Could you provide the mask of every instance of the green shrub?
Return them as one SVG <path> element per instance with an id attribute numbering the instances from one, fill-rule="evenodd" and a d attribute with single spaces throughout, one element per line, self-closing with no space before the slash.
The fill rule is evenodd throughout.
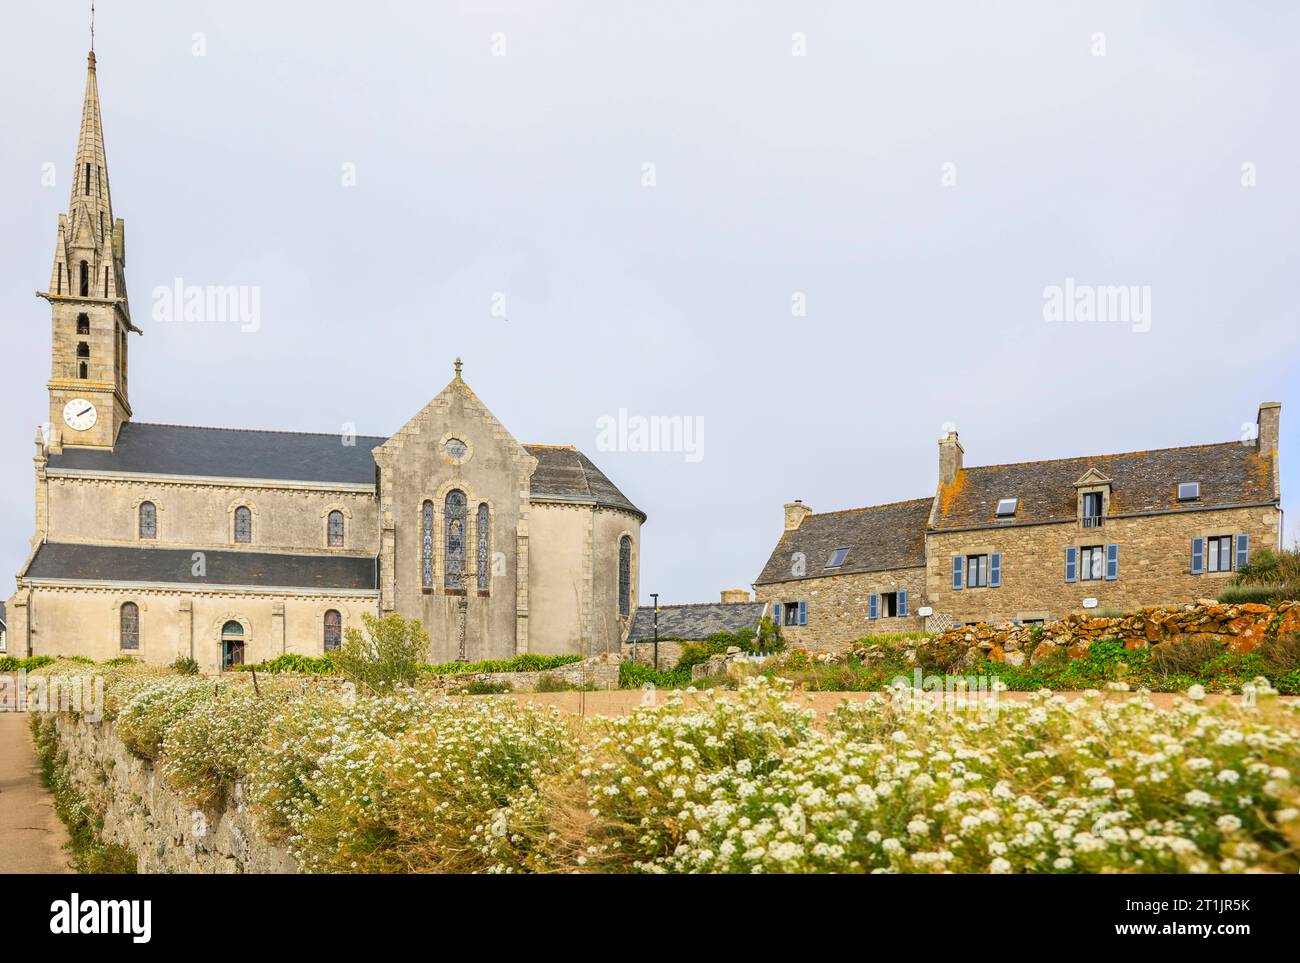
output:
<path id="1" fill-rule="evenodd" d="M 579 688 L 577 685 L 551 673 L 544 673 L 538 677 L 534 692 L 550 692 L 573 691 Z"/>
<path id="2" fill-rule="evenodd" d="M 121 709 L 116 718 L 117 733 L 124 745 L 132 754 L 145 759 L 157 759 L 168 730 L 200 702 L 214 697 L 214 685 L 204 680 L 181 676 L 150 680 L 148 684 L 139 689 Z"/>
<path id="3" fill-rule="evenodd" d="M 30 671 L 50 665 L 58 661 L 53 657 L 44 655 L 21 658 L 13 656 L 5 655 L 0 657 L 0 672 L 7 672 Z"/>
<path id="4" fill-rule="evenodd" d="M 369 613 L 362 613 L 364 632 L 348 628 L 343 644 L 333 657 L 341 673 L 358 688 L 376 694 L 411 686 L 416 682 L 423 661 L 429 650 L 429 636 L 419 620 L 407 620 L 395 613 L 379 618 Z"/>
<path id="5" fill-rule="evenodd" d="M 290 673 L 316 675 L 337 673 L 339 669 L 332 654 L 327 654 L 320 656 L 309 656 L 296 653 L 286 653 L 258 664 L 246 664 L 237 667 L 237 671 L 253 671 L 269 674 Z"/>
<path id="6" fill-rule="evenodd" d="M 130 656 L 120 656 L 104 661 L 101 665 L 108 667 L 114 667 L 135 665 L 142 661 Z"/>
<path id="7" fill-rule="evenodd" d="M 420 667 L 421 672 L 440 675 L 545 671 L 581 661 L 581 657 L 577 655 L 566 655 L 550 656 L 531 653 L 524 653 L 508 659 L 486 660 L 475 662 L 458 662 L 434 664 L 425 664 Z"/>
<path id="8" fill-rule="evenodd" d="M 1204 666 L 1224 653 L 1224 645 L 1217 638 L 1208 635 L 1194 634 L 1171 639 L 1153 646 L 1149 651 L 1153 669 L 1164 675 L 1196 675 Z"/>
<path id="9" fill-rule="evenodd" d="M 169 784 L 193 805 L 205 808 L 222 802 L 235 783 L 247 775 L 253 757 L 259 750 L 268 725 L 277 714 L 302 698 L 302 694 L 290 689 L 267 686 L 260 694 L 250 686 L 226 686 L 214 697 L 198 701 L 165 732 L 162 743 L 162 773 Z"/>
<path id="10" fill-rule="evenodd" d="M 1280 680 L 1300 670 L 1300 634 L 1293 633 L 1274 638 L 1266 639 L 1257 646 L 1253 653 L 1258 657 L 1266 675 L 1271 680 Z"/>
<path id="11" fill-rule="evenodd" d="M 179 653 L 169 668 L 178 674 L 185 675 L 197 675 L 199 672 L 199 664 L 193 657 Z"/>
<path id="12" fill-rule="evenodd" d="M 1281 600 L 1281 587 L 1277 584 L 1258 583 L 1238 584 L 1233 583 L 1223 586 L 1217 597 L 1217 601 L 1224 604 L 1245 604 L 1250 603 L 1270 605 Z"/>

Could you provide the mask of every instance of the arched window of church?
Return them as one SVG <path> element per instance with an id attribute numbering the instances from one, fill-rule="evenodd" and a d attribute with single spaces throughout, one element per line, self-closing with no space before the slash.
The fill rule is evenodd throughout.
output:
<path id="1" fill-rule="evenodd" d="M 465 494 L 458 490 L 453 490 L 446 495 L 445 504 L 444 579 L 444 589 L 459 592 L 464 590 L 463 577 L 466 566 L 466 536 L 467 502 Z"/>
<path id="2" fill-rule="evenodd" d="M 327 520 L 327 543 L 329 547 L 344 547 L 344 517 L 342 511 L 334 510 L 329 513 Z"/>
<path id="3" fill-rule="evenodd" d="M 157 535 L 157 522 L 156 507 L 153 502 L 145 501 L 139 507 L 138 531 L 140 539 L 155 539 Z"/>
<path id="4" fill-rule="evenodd" d="M 337 651 L 341 647 L 342 637 L 342 618 L 339 611 L 331 609 L 325 612 L 324 619 L 324 652 Z"/>
<path id="5" fill-rule="evenodd" d="M 90 333 L 90 324 L 87 314 L 82 313 L 77 316 L 76 330 L 79 335 Z"/>
<path id="6" fill-rule="evenodd" d="M 630 615 L 631 556 L 632 542 L 629 536 L 624 535 L 619 540 L 618 583 L 619 615 L 624 616 Z"/>
<path id="7" fill-rule="evenodd" d="M 77 370 L 79 379 L 88 379 L 88 360 L 90 356 L 90 349 L 87 342 L 79 342 L 77 346 L 76 353 L 78 360 Z"/>
<path id="8" fill-rule="evenodd" d="M 422 507 L 422 586 L 424 591 L 431 592 L 434 586 L 433 561 L 434 557 L 433 543 L 434 539 L 434 508 L 432 502 L 426 500 Z"/>
<path id="9" fill-rule="evenodd" d="M 487 503 L 481 503 L 478 508 L 477 517 L 477 589 L 482 594 L 488 594 L 490 587 L 490 513 Z"/>
<path id="10" fill-rule="evenodd" d="M 89 286 L 90 282 L 89 275 L 89 266 L 87 261 L 83 260 L 80 263 L 80 296 L 85 297 L 89 296 Z"/>
<path id="11" fill-rule="evenodd" d="M 86 163 L 84 166 L 84 178 L 83 193 L 88 196 L 91 194 L 90 181 L 90 164 Z"/>
<path id="12" fill-rule="evenodd" d="M 245 506 L 238 506 L 234 514 L 234 540 L 238 543 L 251 543 L 252 529 L 252 517 L 251 510 Z"/>
<path id="13" fill-rule="evenodd" d="M 124 602 L 120 608 L 120 648 L 125 649 L 139 649 L 139 634 L 140 626 L 138 606 L 133 602 Z"/>

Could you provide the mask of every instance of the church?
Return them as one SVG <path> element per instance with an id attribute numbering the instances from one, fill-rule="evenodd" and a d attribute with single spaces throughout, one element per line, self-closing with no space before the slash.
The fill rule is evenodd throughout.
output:
<path id="1" fill-rule="evenodd" d="M 207 672 L 293 653 L 318 655 L 336 648 L 366 612 L 421 620 L 431 638 L 430 662 L 475 661 L 527 653 L 595 655 L 619 651 L 636 611 L 641 525 L 647 517 L 575 447 L 520 443 L 466 384 L 457 358 L 451 382 L 389 438 L 183 426 L 135 421 L 128 393 L 129 342 L 143 331 L 132 321 L 126 291 L 124 221 L 113 217 L 94 58 L 90 53 L 69 210 L 59 217 L 53 269 L 43 298 L 52 309 L 49 426 L 35 435 L 35 536 L 5 611 L 9 655 L 78 655 L 100 660 L 127 655 L 159 664 L 190 656 Z"/>

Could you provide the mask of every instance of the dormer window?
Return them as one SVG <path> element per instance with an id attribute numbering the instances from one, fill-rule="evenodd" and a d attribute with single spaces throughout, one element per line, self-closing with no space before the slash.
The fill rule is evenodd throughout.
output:
<path id="1" fill-rule="evenodd" d="M 999 499 L 995 513 L 997 518 L 1009 518 L 1015 516 L 1018 508 L 1018 498 L 1012 497 Z"/>
<path id="2" fill-rule="evenodd" d="M 837 548 L 832 553 L 826 564 L 826 569 L 835 569 L 842 566 L 846 558 L 848 552 L 848 548 Z"/>
<path id="3" fill-rule="evenodd" d="M 1102 526 L 1103 514 L 1103 492 L 1085 492 L 1082 496 L 1083 501 L 1082 522 L 1084 528 L 1094 528 Z"/>
<path id="4" fill-rule="evenodd" d="M 1197 501 L 1200 497 L 1200 486 L 1199 482 L 1183 482 L 1178 484 L 1177 493 L 1178 501 L 1183 502 Z"/>

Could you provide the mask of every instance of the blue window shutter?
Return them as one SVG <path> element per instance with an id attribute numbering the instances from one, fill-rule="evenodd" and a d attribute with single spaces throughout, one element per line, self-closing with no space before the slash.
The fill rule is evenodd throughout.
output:
<path id="1" fill-rule="evenodd" d="M 960 555 L 956 555 L 952 557 L 952 587 L 955 591 L 963 589 L 963 574 L 964 558 Z"/>
<path id="2" fill-rule="evenodd" d="M 1191 574 L 1202 574 L 1204 570 L 1204 539 L 1201 537 L 1194 537 L 1191 542 Z"/>
<path id="3" fill-rule="evenodd" d="M 1076 581 L 1077 571 L 1077 550 L 1075 546 L 1068 546 L 1065 548 L 1064 579 L 1066 583 L 1072 583 Z"/>
<path id="4" fill-rule="evenodd" d="M 1247 566 L 1249 555 L 1249 536 L 1246 534 L 1240 534 L 1236 536 L 1236 553 L 1235 568 L 1239 570 Z"/>
<path id="5" fill-rule="evenodd" d="M 878 609 L 879 599 L 878 594 L 872 592 L 869 596 L 869 619 L 873 620 L 878 619 L 879 607 Z"/>
<path id="6" fill-rule="evenodd" d="M 990 555 L 989 572 L 989 583 L 990 587 L 1000 587 L 1001 583 L 1001 553 L 993 553 Z"/>
<path id="7" fill-rule="evenodd" d="M 1118 554 L 1119 545 L 1112 543 L 1106 545 L 1106 559 L 1105 576 L 1106 580 L 1116 580 L 1118 576 L 1119 565 Z"/>
<path id="8" fill-rule="evenodd" d="M 773 613 L 773 620 L 776 625 L 780 627 L 783 623 L 783 603 L 778 601 L 773 603 L 774 608 Z"/>
<path id="9" fill-rule="evenodd" d="M 899 616 L 908 616 L 908 594 L 906 590 L 900 590 L 898 593 L 898 612 Z"/>
<path id="10" fill-rule="evenodd" d="M 801 626 L 807 624 L 807 601 L 800 601 L 798 604 L 798 622 Z"/>

